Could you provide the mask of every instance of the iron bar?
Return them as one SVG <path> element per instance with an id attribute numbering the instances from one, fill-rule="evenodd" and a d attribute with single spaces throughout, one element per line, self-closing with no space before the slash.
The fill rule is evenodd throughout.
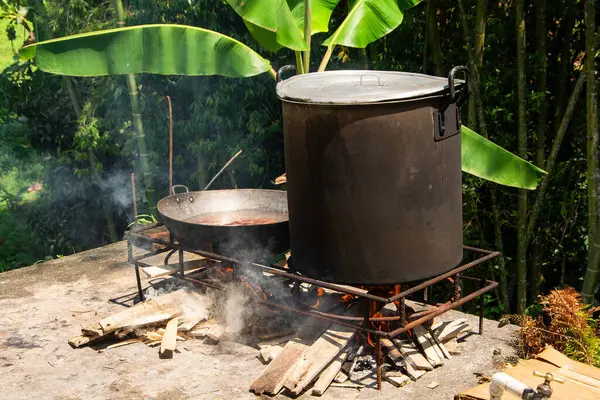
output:
<path id="1" fill-rule="evenodd" d="M 485 298 L 483 295 L 479 297 L 479 335 L 483 334 L 484 311 L 484 302 Z M 480 290 L 481 290 L 485 287 L 485 283 L 486 283 L 485 279 L 480 279 Z"/>
<path id="2" fill-rule="evenodd" d="M 382 353 L 381 336 L 377 335 L 377 352 L 376 356 L 377 378 L 377 390 L 381 390 L 382 388 Z"/>
<path id="3" fill-rule="evenodd" d="M 145 300 L 145 296 L 144 296 L 141 282 L 141 278 L 139 269 L 139 265 L 137 261 L 134 264 L 136 277 L 138 292 L 138 294 L 141 302 Z"/>

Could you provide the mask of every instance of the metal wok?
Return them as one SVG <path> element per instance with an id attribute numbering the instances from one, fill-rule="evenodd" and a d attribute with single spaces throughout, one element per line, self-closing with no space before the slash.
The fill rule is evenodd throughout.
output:
<path id="1" fill-rule="evenodd" d="M 248 261 L 266 260 L 270 257 L 283 253 L 289 249 L 289 237 L 287 196 L 286 191 L 251 189 L 218 190 L 189 192 L 184 185 L 176 185 L 172 187 L 184 187 L 186 192 L 165 197 L 158 202 L 157 207 L 160 218 L 171 234 L 184 248 L 209 251 Z M 210 219 L 215 215 L 241 215 L 245 212 L 252 214 L 254 218 L 243 218 L 237 223 L 230 220 L 224 224 Z M 261 214 L 271 218 L 260 218 Z"/>

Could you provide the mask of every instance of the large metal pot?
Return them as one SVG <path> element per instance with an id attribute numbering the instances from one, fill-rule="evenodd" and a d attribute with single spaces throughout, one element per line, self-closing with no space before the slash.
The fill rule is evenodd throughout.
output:
<path id="1" fill-rule="evenodd" d="M 390 284 L 424 279 L 450 270 L 461 262 L 463 253 L 462 226 L 460 106 L 466 94 L 464 81 L 454 81 L 456 71 L 463 70 L 468 80 L 468 70 L 464 67 L 456 67 L 447 79 L 417 74 L 377 71 L 337 71 L 300 75 L 277 83 L 277 93 L 283 104 L 283 121 L 291 247 L 293 268 L 310 277 L 333 282 L 352 284 Z"/>
<path id="2" fill-rule="evenodd" d="M 210 251 L 247 261 L 267 261 L 271 256 L 283 253 L 289 249 L 289 236 L 286 192 L 277 190 L 243 189 L 201 191 L 190 192 L 182 185 L 174 185 L 184 187 L 186 192 L 165 197 L 158 202 L 157 209 L 161 220 L 170 232 L 171 236 L 188 249 Z"/>

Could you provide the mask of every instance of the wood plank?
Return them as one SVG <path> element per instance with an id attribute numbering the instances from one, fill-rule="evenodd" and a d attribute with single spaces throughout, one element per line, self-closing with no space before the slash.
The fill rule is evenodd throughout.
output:
<path id="1" fill-rule="evenodd" d="M 131 338 L 108 346 L 107 345 L 106 350 L 110 350 L 111 349 L 128 345 L 136 343 L 140 343 L 144 340 L 141 338 Z"/>
<path id="2" fill-rule="evenodd" d="M 411 365 L 414 369 L 428 371 L 433 370 L 433 366 L 429 362 L 410 340 L 391 339 L 400 351 L 406 362 Z"/>
<path id="3" fill-rule="evenodd" d="M 102 336 L 104 335 L 104 331 L 103 331 L 101 326 L 97 323 L 82 327 L 81 331 L 84 335 L 89 336 Z"/>
<path id="4" fill-rule="evenodd" d="M 419 370 L 412 367 L 411 363 L 406 363 L 405 368 L 406 371 L 408 376 L 414 381 L 415 381 L 422 377 L 427 371 L 423 370 Z"/>
<path id="5" fill-rule="evenodd" d="M 151 279 L 171 275 L 177 273 L 181 270 L 180 264 L 178 263 L 174 263 L 163 265 L 154 265 L 141 267 L 141 269 L 147 277 Z M 202 259 L 191 260 L 189 261 L 184 261 L 184 272 L 191 272 L 200 269 L 210 267 L 214 265 L 219 262 L 204 258 Z"/>
<path id="6" fill-rule="evenodd" d="M 102 319 L 98 323 L 101 327 L 104 334 L 123 328 L 144 326 L 168 320 L 183 313 L 183 305 L 191 305 L 199 301 L 190 289 L 181 289 L 174 292 L 151 299 L 137 304 L 122 311 Z"/>
<path id="7" fill-rule="evenodd" d="M 273 346 L 269 346 L 261 348 L 259 352 L 260 357 L 262 362 L 266 364 L 268 364 L 269 363 L 278 356 L 282 352 L 284 347 L 280 345 L 275 345 Z"/>
<path id="8" fill-rule="evenodd" d="M 100 337 L 101 336 L 94 336 L 80 335 L 78 336 L 72 337 L 68 342 L 73 348 L 77 348 L 85 345 Z"/>
<path id="9" fill-rule="evenodd" d="M 173 358 L 173 353 L 176 347 L 177 335 L 178 319 L 179 318 L 175 317 L 168 322 L 165 329 L 161 342 L 160 350 L 159 354 L 160 358 Z"/>
<path id="10" fill-rule="evenodd" d="M 470 327 L 463 318 L 462 318 L 449 322 L 447 321 L 443 322 L 439 322 L 435 324 L 431 327 L 431 330 L 438 340 L 443 343 L 452 339 L 458 336 L 463 331 Z"/>
<path id="11" fill-rule="evenodd" d="M 460 347 L 456 339 L 457 338 L 455 338 L 448 341 L 444 344 L 445 347 L 451 355 L 460 355 L 461 353 Z"/>
<path id="12" fill-rule="evenodd" d="M 307 350 L 319 337 L 323 332 L 329 328 L 330 323 L 326 321 L 311 318 L 301 326 L 295 337 L 286 344 L 281 354 L 268 365 L 250 386 L 250 391 L 260 395 L 261 393 L 276 394 L 282 389 L 287 378 L 296 366 L 296 364 Z"/>
<path id="13" fill-rule="evenodd" d="M 389 358 L 393 361 L 396 366 L 403 366 L 406 362 L 400 351 L 399 351 L 391 340 L 386 338 L 381 338 L 381 345 L 387 350 L 387 354 Z"/>
<path id="14" fill-rule="evenodd" d="M 440 342 L 430 330 L 429 334 L 430 336 L 433 340 L 435 344 L 436 348 L 438 348 L 441 352 L 443 357 L 447 359 L 451 359 L 451 355 L 450 353 L 441 341 Z"/>
<path id="15" fill-rule="evenodd" d="M 326 368 L 320 375 L 312 390 L 312 395 L 317 396 L 322 396 L 330 385 L 341 371 L 341 367 L 347 358 L 351 350 L 350 347 L 354 346 L 347 346 L 338 355 Z"/>
<path id="16" fill-rule="evenodd" d="M 285 387 L 291 390 L 292 394 L 299 395 L 340 352 L 344 349 L 356 333 L 356 329 L 346 326 L 337 324 L 333 324 L 328 330 L 319 337 L 302 358 L 298 364 L 294 372 L 290 374 L 289 381 L 285 382 Z M 358 307 L 351 309 L 348 315 L 355 316 L 359 314 Z"/>
<path id="17" fill-rule="evenodd" d="M 587 376 L 600 381 L 600 369 L 574 360 L 570 359 L 549 345 L 542 352 L 535 357 L 557 366 L 558 367 L 570 370 Z"/>
<path id="18" fill-rule="evenodd" d="M 384 373 L 383 378 L 394 386 L 398 388 L 404 386 L 409 383 L 411 379 L 408 376 L 401 374 L 398 376 L 396 376 L 392 374 L 385 374 Z"/>
<path id="19" fill-rule="evenodd" d="M 427 337 L 430 336 L 425 328 L 421 326 L 417 326 L 413 328 L 413 333 L 419 346 L 420 346 L 429 362 L 433 367 L 442 366 L 443 364 L 442 358 L 440 358 L 433 342 Z"/>
<path id="20" fill-rule="evenodd" d="M 294 335 L 287 335 L 281 337 L 261 342 L 257 343 L 257 348 L 258 346 L 259 350 L 265 347 L 269 347 L 281 344 L 282 343 L 288 342 L 289 340 L 293 339 Z"/>

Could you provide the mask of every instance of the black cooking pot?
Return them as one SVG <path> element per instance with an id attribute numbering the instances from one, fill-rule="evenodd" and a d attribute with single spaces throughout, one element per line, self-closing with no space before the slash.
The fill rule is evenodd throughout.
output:
<path id="1" fill-rule="evenodd" d="M 463 253 L 462 227 L 460 107 L 467 93 L 466 81 L 455 81 L 455 73 L 463 70 L 468 82 L 468 70 L 464 67 L 455 67 L 447 78 L 398 72 L 372 71 L 335 71 L 294 76 L 277 84 L 277 93 L 283 104 L 283 121 L 291 247 L 294 269 L 310 277 L 333 282 L 352 284 L 390 284 L 424 279 L 450 270 L 461 262 Z"/>

